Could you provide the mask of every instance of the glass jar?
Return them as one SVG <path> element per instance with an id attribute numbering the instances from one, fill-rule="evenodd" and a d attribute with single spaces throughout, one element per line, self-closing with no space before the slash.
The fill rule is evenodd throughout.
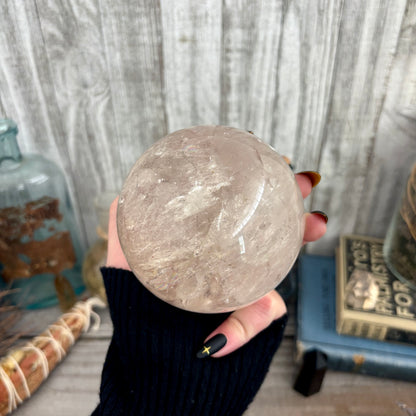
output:
<path id="1" fill-rule="evenodd" d="M 9 300 L 13 303 L 30 309 L 51 306 L 59 303 L 62 309 L 68 309 L 75 302 L 76 298 L 84 289 L 81 272 L 81 263 L 83 255 L 73 210 L 63 174 L 55 164 L 39 155 L 22 155 L 17 142 L 18 126 L 11 120 L 0 120 L 0 287 L 12 289 Z"/>
<path id="2" fill-rule="evenodd" d="M 388 229 L 383 249 L 384 258 L 387 265 L 391 272 L 399 279 L 416 289 L 416 163 L 412 169 L 400 201 Z"/>

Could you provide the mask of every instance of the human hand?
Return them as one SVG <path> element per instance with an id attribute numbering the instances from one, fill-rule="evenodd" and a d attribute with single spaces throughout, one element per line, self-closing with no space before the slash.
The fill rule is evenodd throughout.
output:
<path id="1" fill-rule="evenodd" d="M 283 316 L 287 311 L 285 303 L 279 294 L 273 290 L 254 303 L 235 311 L 215 330 L 207 337 L 201 350 L 197 356 L 201 358 L 210 356 L 220 357 L 230 353 L 242 346 L 277 319 Z M 118 238 L 116 220 L 118 197 L 111 203 L 109 217 L 107 267 L 113 267 L 127 270 L 131 270 L 124 255 Z M 315 241 L 322 237 L 326 231 L 327 216 L 323 213 L 317 211 L 306 214 L 305 223 L 304 243 Z M 320 175 L 314 172 L 303 172 L 295 175 L 303 197 L 306 198 L 314 187 L 320 182 Z"/>

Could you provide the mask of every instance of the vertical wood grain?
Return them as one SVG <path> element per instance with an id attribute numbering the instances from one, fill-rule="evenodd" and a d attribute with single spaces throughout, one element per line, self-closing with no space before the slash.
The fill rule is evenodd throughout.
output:
<path id="1" fill-rule="evenodd" d="M 0 29 L 0 92 L 4 115 L 14 119 L 18 124 L 20 132 L 18 138 L 22 152 L 41 153 L 56 163 L 64 170 L 70 192 L 81 227 L 81 237 L 85 247 L 86 240 L 84 225 L 84 219 L 80 214 L 80 209 L 77 191 L 74 185 L 75 172 L 68 156 L 67 134 L 62 122 L 61 113 L 57 102 L 50 69 L 36 6 L 33 1 L 28 2 L 1 1 L 0 6 L 0 13 L 3 23 Z"/>
<path id="2" fill-rule="evenodd" d="M 6 118 L 7 116 L 7 115 L 2 103 L 1 94 L 0 95 L 0 117 L 2 118 Z"/>
<path id="3" fill-rule="evenodd" d="M 284 2 L 265 2 L 239 1 L 224 1 L 223 16 L 223 39 L 221 65 L 221 111 L 220 118 L 221 124 L 229 125 L 250 130 L 267 142 L 275 142 L 272 133 L 273 114 L 275 110 L 275 101 L 278 90 L 278 79 L 277 75 L 280 62 L 279 55 L 283 16 L 285 12 Z"/>
<path id="4" fill-rule="evenodd" d="M 383 238 L 389 223 L 398 202 L 412 164 L 416 162 L 416 108 L 410 105 L 416 102 L 416 1 L 412 0 L 408 4 L 390 77 L 386 96 L 380 118 L 374 147 L 366 174 L 362 197 L 359 199 L 358 212 L 355 223 L 355 230 L 370 235 Z"/>
<path id="5" fill-rule="evenodd" d="M 220 0 L 208 0 L 197 4 L 191 0 L 184 0 L 180 1 L 162 1 L 161 6 L 163 42 L 163 55 L 165 95 L 165 103 L 167 118 L 167 127 L 170 132 L 194 125 L 219 123 L 220 89 L 220 61 L 222 22 L 222 5 Z"/>
<path id="6" fill-rule="evenodd" d="M 276 69 L 274 71 L 276 79 L 276 88 L 275 95 L 272 105 L 269 109 L 271 121 L 269 134 L 271 143 L 278 151 L 291 159 L 294 166 L 296 154 L 296 139 L 298 135 L 298 127 L 301 122 L 301 115 L 302 95 L 304 92 L 301 87 L 302 81 L 302 77 L 306 77 L 306 65 L 303 66 L 303 73 L 301 62 L 305 55 L 302 51 L 309 42 L 302 35 L 304 20 L 308 21 L 306 10 L 308 10 L 308 6 L 309 2 L 298 4 L 293 0 L 287 4 L 282 15 L 281 28 L 281 32 L 279 42 L 279 50 Z M 308 22 L 306 27 L 315 27 Z M 320 15 L 316 14 L 318 20 Z"/>
<path id="7" fill-rule="evenodd" d="M 4 111 L 9 117 L 15 118 L 18 123 L 20 132 L 20 142 L 22 150 L 32 152 L 41 151 L 62 165 L 68 162 L 65 151 L 58 146 L 62 133 L 59 111 L 57 107 L 53 86 L 49 83 L 50 77 L 49 67 L 44 64 L 46 57 L 46 51 L 44 47 L 40 25 L 34 2 L 29 3 L 5 1 L 0 3 L 0 9 L 3 22 L 0 34 L 1 38 L 0 59 L 0 89 Z"/>
<path id="8" fill-rule="evenodd" d="M 54 88 L 61 121 L 66 133 L 66 148 L 73 172 L 72 176 L 77 192 L 77 199 L 82 209 L 82 216 L 89 244 L 98 238 L 96 234 L 97 219 L 93 203 L 96 196 L 104 190 L 114 190 L 119 188 L 121 182 L 120 155 L 118 151 L 118 139 L 115 127 L 113 104 L 110 90 L 101 32 L 101 21 L 99 11 L 95 0 L 84 1 L 70 0 L 55 1 L 37 0 L 37 9 L 42 31 L 42 37 L 47 54 L 45 66 L 49 66 L 51 73 L 50 81 Z"/>
<path id="9" fill-rule="evenodd" d="M 264 139 L 269 142 L 281 153 L 293 159 L 304 169 L 315 169 L 319 163 L 319 154 L 323 131 L 326 119 L 331 91 L 331 85 L 342 6 L 342 2 L 333 0 L 318 3 L 301 1 L 282 2 L 264 5 L 252 2 L 237 2 L 241 6 L 236 9 L 235 2 L 225 2 L 224 14 L 223 91 L 222 98 L 223 106 L 222 116 L 226 123 L 237 123 L 248 126 Z"/>
<path id="10" fill-rule="evenodd" d="M 386 86 L 389 78 L 392 61 L 397 45 L 400 29 L 406 6 L 406 1 L 349 1 L 344 3 L 337 47 L 333 79 L 333 88 L 328 117 L 322 139 L 319 168 L 324 175 L 324 179 L 314 193 L 312 199 L 312 208 L 327 211 L 331 221 L 327 235 L 318 243 L 311 246 L 310 252 L 330 253 L 336 245 L 340 234 L 359 230 L 355 229 L 355 224 L 360 213 L 359 201 L 366 196 L 364 184 L 369 167 L 369 159 L 374 147 L 380 114 L 386 93 Z"/>
<path id="11" fill-rule="evenodd" d="M 250 129 L 292 159 L 297 169 L 318 169 L 324 178 L 306 202 L 307 209 L 323 209 L 330 217 L 327 237 L 309 247 L 309 252 L 332 254 L 340 233 L 359 232 L 383 236 L 408 165 L 415 158 L 416 78 L 414 71 L 416 63 L 415 0 L 322 0 L 315 2 L 304 0 L 267 1 L 255 0 L 208 0 L 196 3 L 189 0 L 163 1 L 58 0 L 4 1 L 0 5 L 3 22 L 0 31 L 0 115 L 14 118 L 19 124 L 21 150 L 42 152 L 64 169 L 76 207 L 85 241 L 92 242 L 95 238 L 94 195 L 103 189 L 119 188 L 135 160 L 156 140 L 170 131 L 196 124 L 220 123 Z"/>
<path id="12" fill-rule="evenodd" d="M 145 0 L 114 2 L 110 0 L 98 0 L 102 17 L 102 30 L 105 43 L 105 51 L 109 76 L 111 95 L 114 107 L 116 130 L 119 138 L 115 152 L 119 151 L 122 176 L 125 177 L 135 161 L 153 142 L 165 135 L 167 131 L 165 109 L 163 77 L 164 66 L 162 48 L 161 15 L 159 1 L 150 2 Z"/>
<path id="13" fill-rule="evenodd" d="M 324 133 L 333 92 L 333 81 L 336 55 L 339 44 L 339 39 L 341 20 L 353 18 L 344 13 L 344 0 L 328 0 L 317 2 L 302 1 L 295 2 L 289 10 L 284 33 L 288 32 L 282 43 L 282 55 L 287 57 L 288 65 L 284 62 L 280 67 L 281 83 L 285 88 L 278 97 L 278 109 L 275 120 L 276 135 L 283 126 L 286 141 L 291 141 L 294 163 L 299 170 L 318 170 L 321 154 L 320 154 Z M 290 62 L 294 40 L 290 34 L 293 30 L 288 19 L 292 15 L 292 20 L 298 27 L 298 61 Z"/>

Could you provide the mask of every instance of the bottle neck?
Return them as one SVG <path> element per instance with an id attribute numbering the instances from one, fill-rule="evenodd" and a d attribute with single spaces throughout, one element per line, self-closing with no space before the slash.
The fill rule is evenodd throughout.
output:
<path id="1" fill-rule="evenodd" d="M 17 141 L 16 137 L 18 132 L 17 126 L 12 120 L 4 119 L 0 121 L 0 171 L 9 170 L 15 168 L 21 164 L 22 157 Z"/>

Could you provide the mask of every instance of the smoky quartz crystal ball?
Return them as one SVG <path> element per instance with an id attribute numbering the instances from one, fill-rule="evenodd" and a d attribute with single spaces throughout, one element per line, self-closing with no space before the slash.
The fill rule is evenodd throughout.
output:
<path id="1" fill-rule="evenodd" d="M 283 158 L 271 147 L 249 132 L 230 127 L 216 126 L 198 126 L 177 131 L 159 140 L 139 158 L 128 175 L 119 197 L 117 220 L 118 235 L 126 259 L 134 274 L 146 288 L 159 298 L 177 307 L 194 312 L 215 313 L 234 310 L 254 302 L 276 287 L 288 273 L 299 253 L 302 244 L 304 229 L 304 209 L 302 196 L 293 173 Z"/>

